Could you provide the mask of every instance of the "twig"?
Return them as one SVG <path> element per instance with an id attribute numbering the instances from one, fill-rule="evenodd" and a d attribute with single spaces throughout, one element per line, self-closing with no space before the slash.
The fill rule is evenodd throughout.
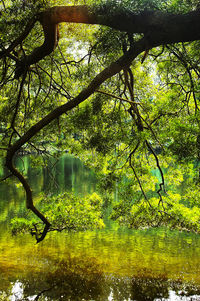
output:
<path id="1" fill-rule="evenodd" d="M 157 192 L 160 198 L 158 205 L 159 205 L 161 201 L 162 205 L 163 205 L 163 202 L 161 193 L 162 189 L 165 193 L 165 186 L 164 188 L 165 183 L 164 176 L 163 172 L 160 166 L 158 158 L 155 152 L 148 141 L 146 139 L 145 141 L 147 146 L 153 155 L 156 161 L 157 169 L 158 167 L 162 180 L 160 184 L 159 182 L 159 190 L 158 188 Z"/>
<path id="2" fill-rule="evenodd" d="M 95 92 L 103 94 L 117 99 L 131 104 L 139 104 L 139 102 L 134 102 L 129 100 L 115 95 L 101 90 L 96 90 Z"/>
<path id="3" fill-rule="evenodd" d="M 27 75 L 26 71 L 24 74 L 21 82 L 19 91 L 16 104 L 15 109 L 15 110 L 11 123 L 11 128 L 14 129 L 14 125 L 16 117 L 18 112 L 20 101 L 23 88 L 26 77 L 26 73 Z"/>
<path id="4" fill-rule="evenodd" d="M 12 174 L 10 174 L 4 177 L 5 178 L 0 179 L 0 182 L 3 182 L 4 181 L 14 175 Z"/>

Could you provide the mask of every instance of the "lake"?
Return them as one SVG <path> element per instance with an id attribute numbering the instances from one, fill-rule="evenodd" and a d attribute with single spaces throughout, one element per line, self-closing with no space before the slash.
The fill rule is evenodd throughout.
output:
<path id="1" fill-rule="evenodd" d="M 23 300 L 48 300 L 94 301 L 171 300 L 200 300 L 200 236 L 193 233 L 173 231 L 164 228 L 141 230 L 131 230 L 124 227 L 119 227 L 115 222 L 107 222 L 105 229 L 92 231 L 64 233 L 49 233 L 43 242 L 36 244 L 34 238 L 27 234 L 14 236 L 9 231 L 9 220 L 17 215 L 26 213 L 24 201 L 24 191 L 17 181 L 13 179 L 5 183 L 0 183 L 0 300 L 18 301 Z M 17 166 L 28 178 L 33 188 L 35 197 L 41 192 L 56 191 L 60 192 L 67 190 L 83 196 L 96 190 L 97 183 L 94 173 L 87 169 L 80 160 L 69 155 L 64 155 L 57 161 L 49 159 L 47 167 L 36 168 L 28 156 L 18 159 Z M 2 167 L 0 173 L 2 177 L 5 172 Z"/>

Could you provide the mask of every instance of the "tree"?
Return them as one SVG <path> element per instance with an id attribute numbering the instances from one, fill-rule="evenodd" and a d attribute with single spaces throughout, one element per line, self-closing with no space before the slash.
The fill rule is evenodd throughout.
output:
<path id="1" fill-rule="evenodd" d="M 65 137 L 65 145 L 78 153 L 77 144 L 81 145 L 79 152 L 94 150 L 99 154 L 97 165 L 101 165 L 102 159 L 109 163 L 109 167 L 102 177 L 107 190 L 115 179 L 124 179 L 123 166 L 127 177 L 139 185 L 143 200 L 148 204 L 147 210 L 150 217 L 155 213 L 155 207 L 163 205 L 157 211 L 160 218 L 155 218 L 157 224 L 166 219 L 162 216 L 173 218 L 173 213 L 166 212 L 164 202 L 170 208 L 174 205 L 169 200 L 172 196 L 163 197 L 165 182 L 161 161 L 171 162 L 176 159 L 193 162 L 199 155 L 197 139 L 199 134 L 198 79 L 200 74 L 197 49 L 200 37 L 200 11 L 195 1 L 169 1 L 151 1 L 113 1 L 95 3 L 91 1 L 90 5 L 62 6 L 49 6 L 43 1 L 16 1 L 10 2 L 2 1 L 1 20 L 1 79 L 2 103 L 1 107 L 2 151 L 5 156 L 5 164 L 10 171 L 22 184 L 26 192 L 26 206 L 46 224 L 43 232 L 36 238 L 38 242 L 44 239 L 51 225 L 45 216 L 34 206 L 31 188 L 22 173 L 17 170 L 14 164 L 14 157 L 21 149 L 30 147 L 40 151 L 39 141 L 46 139 L 44 130 L 55 137 L 54 133 L 56 126 L 60 132 L 60 123 Z M 160 174 L 160 182 L 157 189 L 158 201 L 153 200 L 157 205 L 149 201 L 149 197 L 145 190 L 152 191 L 152 187 L 144 189 L 151 168 L 157 168 Z M 83 57 L 78 61 L 65 58 L 67 45 L 72 51 L 76 46 L 72 45 L 72 41 L 82 48 L 84 43 L 89 48 L 88 52 L 81 51 L 78 55 Z M 134 209 L 131 202 L 117 205 L 115 218 L 133 210 L 138 216 L 138 210 Z M 88 24 L 88 38 L 79 32 L 78 27 L 69 25 L 67 30 L 58 24 L 63 23 Z M 66 142 L 69 135 L 79 134 L 78 142 L 71 139 L 71 146 Z M 135 189 L 135 185 L 123 181 L 126 191 Z M 136 188 L 138 201 L 135 207 L 141 208 L 141 195 Z M 185 127 L 184 131 L 192 134 L 187 138 L 180 126 Z M 42 40 L 42 31 L 44 35 L 44 43 L 35 45 Z M 51 129 L 47 126 L 53 121 L 55 126 Z M 194 225 L 198 231 L 198 218 Z M 59 25 L 62 38 L 59 42 Z M 146 73 L 148 69 L 151 74 L 149 79 Z M 67 123 L 68 134 L 63 128 Z M 74 40 L 74 35 L 78 35 L 78 41 Z M 107 153 L 111 157 L 106 161 Z M 130 225 L 134 224 L 131 217 Z M 188 221 L 182 226 L 188 226 Z M 78 81 L 81 89 L 76 85 Z M 63 117 L 67 112 L 71 113 Z"/>

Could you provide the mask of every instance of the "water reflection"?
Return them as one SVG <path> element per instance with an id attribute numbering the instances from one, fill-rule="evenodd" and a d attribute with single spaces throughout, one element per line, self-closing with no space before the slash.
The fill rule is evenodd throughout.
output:
<path id="1" fill-rule="evenodd" d="M 10 296 L 15 300 L 94 300 L 98 301 L 111 300 L 119 301 L 126 300 L 136 300 L 140 301 L 151 300 L 200 300 L 199 266 L 195 264 L 200 261 L 200 254 L 195 245 L 200 243 L 198 236 L 196 236 L 196 244 L 192 245 L 190 251 L 187 244 L 188 234 L 167 231 L 163 229 L 143 232 L 136 231 L 132 233 L 117 229 L 112 231 L 104 230 L 94 232 L 90 231 L 82 233 L 53 233 L 41 244 L 35 244 L 34 240 L 29 235 L 13 237 L 7 233 L 0 239 L 0 290 L 5 301 L 5 295 Z M 154 249 L 151 239 L 153 237 L 162 242 L 159 249 Z M 182 243 L 176 245 L 178 235 Z M 163 254 L 164 245 L 168 247 Z M 179 246 L 184 246 L 181 252 Z M 195 240 L 195 236 L 190 238 Z"/>
<path id="2" fill-rule="evenodd" d="M 17 183 L 10 182 L 0 185 L 0 208 L 1 212 L 0 219 L 0 300 L 18 301 L 23 300 L 63 300 L 108 301 L 136 300 L 140 301 L 151 300 L 200 300 L 200 239 L 199 235 L 162 229 L 154 229 L 142 231 L 137 231 L 120 228 L 114 223 L 105 229 L 96 231 L 89 231 L 81 233 L 50 233 L 43 243 L 37 244 L 31 236 L 27 235 L 12 236 L 4 223 L 17 214 L 24 214 L 24 191 Z M 68 189 L 80 194 L 93 193 L 96 184 L 94 176 L 89 170 L 85 169 L 82 163 L 76 159 L 66 156 L 58 162 L 53 171 L 54 161 L 50 162 L 47 168 L 34 169 L 30 167 L 30 159 L 26 158 L 23 164 L 21 159 L 19 165 L 29 179 L 36 195 L 42 191 L 57 190 L 62 191 Z M 47 171 L 51 169 L 51 174 Z"/>
<path id="3" fill-rule="evenodd" d="M 59 159 L 51 158 L 45 159 L 47 166 L 43 166 L 41 160 L 41 166 L 36 168 L 34 162 L 35 158 L 31 159 L 30 155 L 22 158 L 16 158 L 15 162 L 18 169 L 27 177 L 33 191 L 34 196 L 37 197 L 42 192 L 47 193 L 58 193 L 66 191 L 72 191 L 76 194 L 82 195 L 91 194 L 96 190 L 96 185 L 97 181 L 93 172 L 84 166 L 84 164 L 78 159 L 66 154 Z M 13 178 L 12 178 L 5 182 L 0 183 L 0 223 L 9 221 L 12 218 L 17 215 L 22 216 L 27 213 L 25 206 L 25 195 L 21 184 Z M 0 173 L 2 177 L 7 174 L 6 170 L 2 167 L 0 169 Z"/>
<path id="4" fill-rule="evenodd" d="M 100 275 L 97 279 L 96 277 L 88 279 L 79 275 L 73 274 L 63 275 L 62 271 L 57 275 L 51 275 L 51 278 L 46 279 L 37 283 L 33 279 L 28 279 L 23 283 L 18 280 L 12 284 L 11 293 L 9 300 L 13 301 L 26 300 L 53 300 L 70 300 L 79 301 L 83 300 L 88 301 L 90 300 L 103 301 L 107 300 L 112 301 L 138 301 L 169 300 L 173 301 L 178 300 L 199 300 L 200 296 L 200 289 L 182 286 L 184 285 L 177 282 L 163 281 L 159 279 L 123 278 L 107 277 Z M 187 299 L 187 295 L 191 297 Z M 6 295 L 4 292 L 4 299 Z"/>

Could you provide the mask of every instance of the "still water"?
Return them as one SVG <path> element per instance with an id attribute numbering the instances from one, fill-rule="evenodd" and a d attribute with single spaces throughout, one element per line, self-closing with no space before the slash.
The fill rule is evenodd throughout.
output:
<path id="1" fill-rule="evenodd" d="M 12 180 L 7 183 L 0 183 L 0 300 L 22 301 L 29 300 L 47 300 L 94 301 L 171 300 L 200 300 L 200 236 L 183 232 L 171 231 L 164 229 L 151 229 L 143 231 L 137 231 L 119 227 L 114 223 L 108 223 L 105 229 L 96 231 L 88 231 L 81 233 L 50 233 L 43 242 L 36 244 L 33 238 L 29 235 L 12 236 L 9 230 L 9 220 L 16 215 L 23 215 L 25 210 L 24 199 L 24 193 L 22 187 Z M 94 192 L 96 188 L 96 180 L 94 174 L 86 168 L 78 159 L 65 155 L 57 163 L 51 159 L 46 168 L 42 167 L 35 169 L 28 156 L 18 160 L 17 164 L 27 177 L 33 188 L 36 197 L 42 191 L 60 191 L 69 190 L 82 195 Z M 5 172 L 1 170 L 1 176 Z"/>

